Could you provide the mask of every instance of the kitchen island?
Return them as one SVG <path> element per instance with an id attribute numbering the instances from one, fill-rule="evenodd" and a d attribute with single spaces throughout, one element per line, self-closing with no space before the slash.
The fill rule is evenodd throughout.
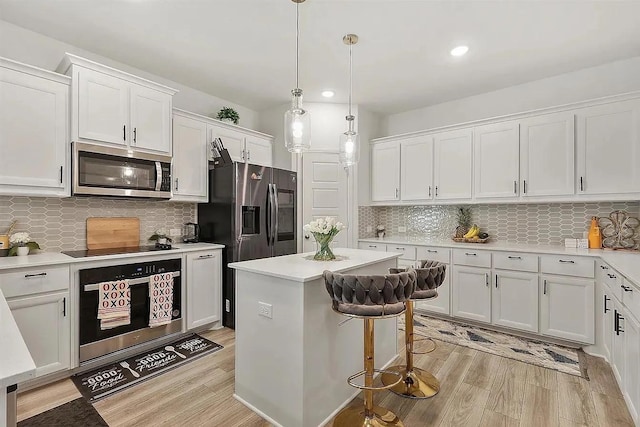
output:
<path id="1" fill-rule="evenodd" d="M 308 427 L 322 425 L 329 420 L 360 391 L 347 385 L 347 377 L 363 369 L 363 321 L 334 313 L 322 276 L 324 270 L 353 274 L 387 274 L 389 267 L 395 267 L 400 254 L 353 249 L 335 249 L 337 261 L 312 261 L 313 253 L 297 254 L 228 264 L 236 273 L 235 397 L 240 401 L 275 425 L 287 427 Z M 375 320 L 375 367 L 381 368 L 390 364 L 397 356 L 397 318 Z"/>

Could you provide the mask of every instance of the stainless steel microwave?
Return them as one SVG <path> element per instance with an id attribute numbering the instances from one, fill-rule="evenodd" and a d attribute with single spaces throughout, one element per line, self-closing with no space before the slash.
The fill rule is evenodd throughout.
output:
<path id="1" fill-rule="evenodd" d="M 144 153 L 123 148 L 115 148 L 78 142 L 74 142 L 72 163 L 73 167 L 73 178 L 72 187 L 74 195 L 88 195 L 151 198 L 171 199 L 171 157 L 167 156 Z"/>

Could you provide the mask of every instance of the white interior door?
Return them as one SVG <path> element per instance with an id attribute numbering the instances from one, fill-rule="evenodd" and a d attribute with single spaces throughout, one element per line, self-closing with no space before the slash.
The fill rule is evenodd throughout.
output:
<path id="1" fill-rule="evenodd" d="M 348 247 L 349 208 L 348 191 L 349 180 L 347 172 L 339 163 L 337 153 L 308 152 L 303 155 L 302 166 L 302 200 L 303 224 L 307 224 L 312 220 L 323 217 L 330 216 L 345 224 L 346 228 L 334 238 L 333 248 Z M 311 252 L 316 250 L 316 245 L 313 236 L 303 231 L 303 252 Z"/>

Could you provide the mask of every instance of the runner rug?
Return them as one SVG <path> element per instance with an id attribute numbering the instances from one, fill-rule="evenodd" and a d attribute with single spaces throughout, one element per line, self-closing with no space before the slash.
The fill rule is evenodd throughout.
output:
<path id="1" fill-rule="evenodd" d="M 447 320 L 443 320 L 419 314 L 414 314 L 414 333 L 423 336 L 509 358 L 576 376 L 581 376 L 589 380 L 586 368 L 586 359 L 582 350 L 515 336 L 470 325 Z M 404 331 L 404 316 L 400 316 L 399 328 Z"/>
<path id="2" fill-rule="evenodd" d="M 104 398 L 116 392 L 134 385 L 208 354 L 220 350 L 223 346 L 195 334 L 186 337 L 166 345 L 118 362 L 104 366 L 95 370 L 74 375 L 71 378 L 82 395 L 91 403 Z"/>

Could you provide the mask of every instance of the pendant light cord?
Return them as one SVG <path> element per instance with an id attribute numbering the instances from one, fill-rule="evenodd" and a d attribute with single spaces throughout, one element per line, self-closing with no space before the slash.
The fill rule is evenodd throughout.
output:
<path id="1" fill-rule="evenodd" d="M 350 43 L 349 48 L 349 70 L 350 74 L 349 89 L 349 108 L 348 112 L 349 116 L 352 116 L 352 50 L 353 44 Z"/>
<path id="2" fill-rule="evenodd" d="M 299 27 L 299 3 L 296 3 L 296 89 L 299 89 L 299 64 L 298 66 L 299 58 L 299 34 L 300 36 Z"/>

